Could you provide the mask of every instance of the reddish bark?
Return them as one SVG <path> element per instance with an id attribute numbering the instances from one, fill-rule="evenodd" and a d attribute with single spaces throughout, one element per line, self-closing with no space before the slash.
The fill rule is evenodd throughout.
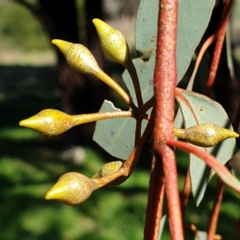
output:
<path id="1" fill-rule="evenodd" d="M 166 145 L 168 140 L 173 138 L 174 104 L 175 88 L 177 76 L 176 67 L 176 49 L 178 1 L 176 0 L 161 0 L 159 4 L 158 31 L 157 39 L 156 62 L 154 76 L 155 115 L 155 126 L 153 135 L 154 139 L 153 145 L 156 161 L 161 161 L 161 164 L 156 162 L 154 166 L 162 164 L 163 168 L 164 178 L 166 193 L 171 234 L 172 240 L 179 240 L 184 239 L 179 192 L 178 193 L 177 174 L 174 151 Z M 161 206 L 151 209 L 151 203 L 157 203 L 162 204 L 158 199 L 161 195 L 161 191 L 163 191 L 163 184 L 161 187 L 154 179 L 156 170 L 151 172 L 151 178 L 149 190 L 148 209 L 146 222 L 151 221 L 150 217 L 155 218 L 155 223 L 159 223 L 161 215 L 158 210 L 162 208 Z M 147 230 L 145 227 L 145 235 L 148 231 L 152 235 L 147 239 L 157 239 L 159 232 L 158 226 L 147 226 Z M 161 175 L 159 175 L 159 182 L 162 182 Z M 155 196 L 153 191 L 157 191 Z"/>

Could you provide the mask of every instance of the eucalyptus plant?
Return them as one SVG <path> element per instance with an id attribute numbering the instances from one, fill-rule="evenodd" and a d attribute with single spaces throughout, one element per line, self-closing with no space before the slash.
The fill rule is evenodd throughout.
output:
<path id="1" fill-rule="evenodd" d="M 240 194 L 240 183 L 231 173 L 225 165 L 230 158 L 236 153 L 236 139 L 240 136 L 234 130 L 223 107 L 210 97 L 219 59 L 213 60 L 205 93 L 201 94 L 192 91 L 193 81 L 198 81 L 193 74 L 186 89 L 177 88 L 177 84 L 181 81 L 192 59 L 194 53 L 207 27 L 215 2 L 214 0 L 203 1 L 199 0 L 171 0 L 153 0 L 145 1 L 141 0 L 138 13 L 135 32 L 136 42 L 136 49 L 140 56 L 132 61 L 130 54 L 129 47 L 123 35 L 118 31 L 99 19 L 94 19 L 93 23 L 96 28 L 103 52 L 111 59 L 123 65 L 126 69 L 122 77 L 129 91 L 125 90 L 99 67 L 91 52 L 81 44 L 72 43 L 57 39 L 51 41 L 62 51 L 69 66 L 82 73 L 94 76 L 105 83 L 118 94 L 129 107 L 127 111 L 118 110 L 110 101 L 105 100 L 98 113 L 75 115 L 70 115 L 54 109 L 46 109 L 31 117 L 20 122 L 21 126 L 27 127 L 49 136 L 58 135 L 77 125 L 97 121 L 96 127 L 93 139 L 103 148 L 113 156 L 113 161 L 106 164 L 96 173 L 91 178 L 76 172 L 67 173 L 61 176 L 58 181 L 46 194 L 45 199 L 56 199 L 70 205 L 78 204 L 88 199 L 93 191 L 105 186 L 116 186 L 127 180 L 131 175 L 144 147 L 148 146 L 152 154 L 152 162 L 144 236 L 144 240 L 159 239 L 161 233 L 160 229 L 164 213 L 168 215 L 172 240 L 179 240 L 184 239 L 184 215 L 190 193 L 192 192 L 197 206 L 202 201 L 207 184 L 215 172 L 219 178 L 219 190 L 216 197 L 221 197 L 223 186 L 227 185 L 235 191 Z M 174 148 L 182 149 L 189 154 L 189 164 L 182 193 L 182 199 L 180 202 L 180 192 L 178 188 L 176 162 Z M 210 40 L 217 40 L 215 52 L 221 52 L 222 44 L 218 45 L 219 41 L 223 41 L 230 10 L 231 0 L 226 0 L 220 26 Z M 213 212 L 208 230 L 207 239 L 214 239 L 219 208 L 217 199 L 213 206 Z M 205 239 L 201 233 L 196 229 L 196 239 Z M 162 208 L 165 200 L 167 204 L 167 212 Z M 205 44 L 199 54 L 202 58 L 201 51 L 207 50 Z M 197 59 L 195 70 L 199 66 Z M 194 16 L 188 13 L 194 11 Z M 174 111 L 177 106 L 179 111 Z M 209 171 L 206 175 L 206 167 Z"/>

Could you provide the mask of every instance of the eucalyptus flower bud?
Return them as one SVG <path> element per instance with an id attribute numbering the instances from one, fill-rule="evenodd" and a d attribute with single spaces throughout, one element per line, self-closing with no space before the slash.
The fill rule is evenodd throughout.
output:
<path id="1" fill-rule="evenodd" d="M 75 126 L 82 124 L 96 121 L 106 119 L 122 117 L 131 117 L 133 116 L 132 112 L 128 111 L 103 112 L 94 113 L 88 114 L 73 115 L 69 115 L 65 113 L 55 109 L 46 109 L 33 116 L 27 119 L 20 121 L 19 126 L 27 127 L 49 136 L 58 135 L 66 131 Z"/>
<path id="2" fill-rule="evenodd" d="M 103 166 L 91 179 L 95 179 L 105 177 L 114 173 L 118 171 L 121 167 L 123 163 L 123 161 L 119 161 L 121 160 L 117 161 L 110 162 L 104 165 Z M 120 184 L 126 180 L 128 178 L 124 176 L 122 176 L 107 184 L 107 186 L 115 186 Z"/>
<path id="3" fill-rule="evenodd" d="M 131 59 L 129 48 L 129 47 L 124 37 L 121 32 L 113 28 L 106 23 L 102 21 L 99 19 L 93 19 L 93 24 L 94 24 L 98 34 L 100 40 L 100 44 L 103 51 L 109 58 L 123 65 L 128 71 L 131 77 L 134 87 L 136 93 L 137 101 L 139 106 L 143 105 L 142 93 L 141 90 L 139 81 L 135 67 Z"/>
<path id="4" fill-rule="evenodd" d="M 92 178 L 97 178 L 104 177 L 113 173 L 119 170 L 122 165 L 123 162 L 121 161 L 112 161 L 114 162 L 110 162 L 104 165 L 103 166 Z"/>
<path id="5" fill-rule="evenodd" d="M 71 68 L 75 69 L 75 70 L 88 75 L 94 74 L 94 73 L 99 71 L 99 67 L 94 57 L 90 51 L 84 46 L 80 44 L 76 44 L 61 40 L 55 39 L 51 42 L 59 48 L 65 57 L 66 61 Z"/>
<path id="6" fill-rule="evenodd" d="M 100 69 L 95 59 L 91 53 L 87 48 L 80 44 L 74 44 L 66 41 L 60 40 L 52 40 L 52 43 L 56 45 L 61 51 L 65 57 L 66 60 L 69 66 L 77 71 L 81 72 L 85 74 L 92 75 L 98 78 L 112 88 L 132 109 L 135 109 L 136 107 L 132 101 L 130 97 L 121 86 L 117 83 L 103 71 Z"/>
<path id="7" fill-rule="evenodd" d="M 184 140 L 192 144 L 202 147 L 211 147 L 228 138 L 235 137 L 236 139 L 240 135 L 235 132 L 215 125 L 210 123 L 204 123 L 189 128 L 187 129 L 182 129 L 174 128 L 174 135 L 179 138 Z"/>
<path id="8" fill-rule="evenodd" d="M 99 19 L 93 19 L 93 23 L 97 31 L 100 40 L 100 44 L 102 49 L 107 56 L 113 60 L 123 65 L 130 59 L 129 47 L 124 37 L 121 32 L 113 28 L 106 23 L 102 21 Z"/>
<path id="9" fill-rule="evenodd" d="M 72 127 L 75 126 L 73 117 L 67 114 L 55 109 L 46 109 L 41 111 L 37 114 L 27 119 L 20 121 L 19 125 L 25 127 L 30 128 L 41 133 L 45 135 L 51 136 L 58 135 L 68 130 Z"/>
<path id="10" fill-rule="evenodd" d="M 60 177 L 55 185 L 49 190 L 45 196 L 46 201 L 47 200 L 53 200 L 51 199 L 59 200 L 69 205 L 75 205 L 84 202 L 92 193 L 94 189 L 94 185 L 91 179 L 79 173 L 74 172 L 70 172 L 65 174 Z"/>

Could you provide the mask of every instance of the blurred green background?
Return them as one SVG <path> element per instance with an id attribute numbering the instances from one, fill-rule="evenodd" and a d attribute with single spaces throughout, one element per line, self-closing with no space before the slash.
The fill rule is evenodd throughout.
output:
<path id="1" fill-rule="evenodd" d="M 0 240 L 43 240 L 47 239 L 56 240 L 78 240 L 82 239 L 101 240 L 125 239 L 138 240 L 143 238 L 144 223 L 148 189 L 149 173 L 149 165 L 143 157 L 130 179 L 119 187 L 107 187 L 97 190 L 86 202 L 74 207 L 67 206 L 57 201 L 44 201 L 44 195 L 62 174 L 71 171 L 76 171 L 90 176 L 97 172 L 105 162 L 113 159 L 96 145 L 81 146 L 80 150 L 84 153 L 80 163 L 64 159 L 63 154 L 65 150 L 77 148 L 71 142 L 67 142 L 64 137 L 46 138 L 31 130 L 18 127 L 18 122 L 36 113 L 45 108 L 59 107 L 61 94 L 57 82 L 56 59 L 48 38 L 39 23 L 27 9 L 13 1 L 0 0 L 0 153 Z M 217 232 L 224 235 L 223 239 L 238 239 L 233 235 L 237 227 L 236 223 L 240 213 L 240 206 L 239 197 L 230 190 L 226 188 Z M 213 178 L 204 199 L 199 208 L 196 208 L 192 198 L 186 214 L 188 223 L 194 224 L 201 230 L 206 230 L 216 187 L 216 178 Z M 187 156 L 179 151 L 177 155 L 180 175 L 179 186 L 182 187 L 187 163 Z M 164 232 L 164 239 L 169 239 L 167 225 Z M 188 239 L 193 239 L 193 233 L 187 229 Z M 83 1 L 79 0 L 77 5 L 80 12 Z M 129 33 L 129 41 L 132 41 L 133 34 Z"/>

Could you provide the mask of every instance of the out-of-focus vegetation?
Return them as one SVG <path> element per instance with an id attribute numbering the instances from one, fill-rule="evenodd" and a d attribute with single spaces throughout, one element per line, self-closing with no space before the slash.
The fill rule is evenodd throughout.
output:
<path id="1" fill-rule="evenodd" d="M 43 51 L 50 50 L 50 45 L 49 40 L 46 35 L 37 19 L 33 15 L 30 11 L 23 6 L 12 1 L 10 2 L 5 0 L 1 0 L 0 3 L 0 49 L 2 50 L 6 49 L 15 50 L 20 50 L 28 52 L 29 51 Z"/>
<path id="2" fill-rule="evenodd" d="M 4 0 L 0 0 L 0 65 L 11 65 L 15 64 L 22 65 L 53 65 L 55 61 L 55 56 L 50 42 L 40 23 L 28 9 L 20 4 L 13 1 Z"/>
<path id="3" fill-rule="evenodd" d="M 112 158 L 95 146 L 83 146 L 86 153 L 83 163 L 79 165 L 69 161 L 64 161 L 62 157 L 62 151 L 72 146 L 70 142 L 64 141 L 61 136 L 57 138 L 46 138 L 28 129 L 18 127 L 18 122 L 32 115 L 45 108 L 57 108 L 60 102 L 55 71 L 53 67 L 14 67 L 5 66 L 0 68 L 0 196 L 0 240 L 43 240 L 48 239 L 55 240 L 74 240 L 78 239 L 105 240 L 124 240 L 128 239 L 137 240 L 142 239 L 143 235 L 149 176 L 149 172 L 145 170 L 144 158 L 141 162 L 140 166 L 126 183 L 118 187 L 110 188 L 106 187 L 98 190 L 84 203 L 75 207 L 68 206 L 56 201 L 45 201 L 44 196 L 47 191 L 56 181 L 59 176 L 66 172 L 73 171 L 78 171 L 86 175 L 90 176 L 97 172 L 105 162 Z M 1 59 L 9 55 L 21 52 L 18 58 L 25 64 L 25 54 L 34 51 L 27 63 L 35 63 L 34 59 L 42 58 L 41 52 L 50 52 L 50 55 L 45 55 L 40 64 L 50 63 L 48 57 L 53 58 L 50 42 L 39 23 L 29 11 L 19 4 L 6 0 L 0 0 L 0 63 L 6 62 Z M 234 209 L 240 209 L 239 197 L 227 189 L 220 217 L 218 232 L 224 235 L 236 230 L 235 223 L 240 214 Z M 208 224 L 209 210 L 216 190 L 210 185 L 204 200 L 196 211 L 192 198 L 190 207 L 187 211 L 187 218 L 200 229 L 205 229 Z M 185 155 L 179 154 L 178 160 L 180 173 L 183 175 L 186 168 L 187 160 Z M 193 239 L 193 233 L 189 230 L 189 239 Z M 165 239 L 169 239 L 166 226 Z M 78 8 L 81 8 L 82 1 L 78 1 Z M 180 187 L 184 181 L 180 178 Z"/>
<path id="4" fill-rule="evenodd" d="M 31 12 L 21 5 L 13 2 L 9 3 L 9 1 L 1 0 L 0 3 L 0 39 L 1 37 L 0 45 L 0 49 L 7 49 L 6 48 L 13 50 L 20 49 L 23 51 L 42 51 L 49 50 L 49 42 L 46 35 L 40 25 L 37 19 L 35 19 Z"/>

